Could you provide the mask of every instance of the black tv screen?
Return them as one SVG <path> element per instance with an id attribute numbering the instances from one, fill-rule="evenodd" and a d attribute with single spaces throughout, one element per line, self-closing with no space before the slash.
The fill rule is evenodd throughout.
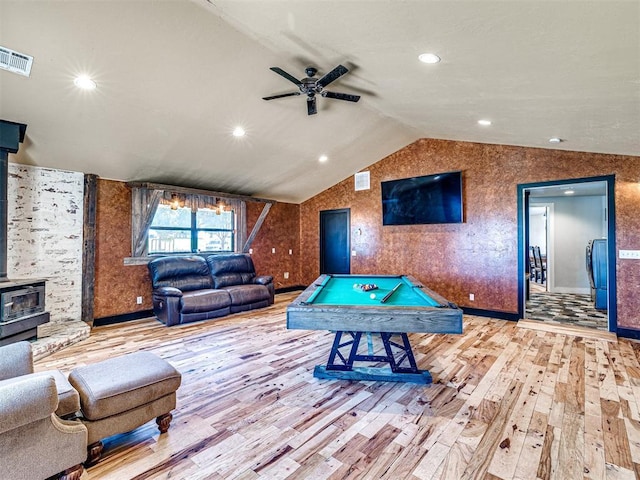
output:
<path id="1" fill-rule="evenodd" d="M 449 172 L 445 173 L 381 182 L 383 219 L 383 225 L 437 224 L 450 223 L 462 223 L 463 219 L 462 178 L 462 172 Z"/>

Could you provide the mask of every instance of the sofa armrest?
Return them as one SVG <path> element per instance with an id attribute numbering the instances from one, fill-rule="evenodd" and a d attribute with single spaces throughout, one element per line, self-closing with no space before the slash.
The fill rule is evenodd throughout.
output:
<path id="1" fill-rule="evenodd" d="M 254 283 L 266 286 L 269 292 L 269 305 L 272 305 L 274 303 L 275 295 L 275 287 L 273 281 L 273 277 L 268 275 L 261 275 L 263 276 L 258 276 L 253 279 Z"/>
<path id="2" fill-rule="evenodd" d="M 32 351 L 30 343 L 25 341 L 19 342 L 7 345 L 0 348 L 0 380 L 16 377 L 33 373 L 33 362 Z"/>
<path id="3" fill-rule="evenodd" d="M 262 276 L 258 276 L 254 278 L 254 283 L 264 285 L 268 285 L 268 284 L 273 282 L 273 276 L 264 275 Z"/>
<path id="4" fill-rule="evenodd" d="M 152 299 L 154 313 L 161 322 L 168 326 L 176 325 L 180 323 L 180 306 L 183 295 L 182 291 L 173 287 L 160 287 L 153 290 Z"/>
<path id="5" fill-rule="evenodd" d="M 56 385 L 52 376 L 28 376 L 22 381 L 13 381 L 5 385 L 0 382 L 0 434 L 8 431 L 48 417 L 57 409 L 58 399 Z"/>
<path id="6" fill-rule="evenodd" d="M 181 290 L 177 288 L 173 287 L 161 287 L 154 289 L 153 293 L 159 295 L 169 297 L 181 297 L 183 294 Z"/>

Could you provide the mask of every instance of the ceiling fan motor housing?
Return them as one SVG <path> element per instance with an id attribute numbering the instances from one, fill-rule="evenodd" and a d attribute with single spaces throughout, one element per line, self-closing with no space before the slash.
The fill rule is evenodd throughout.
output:
<path id="1" fill-rule="evenodd" d="M 294 84 L 298 87 L 299 92 L 293 92 L 263 97 L 264 100 L 270 100 L 303 94 L 307 95 L 307 111 L 308 115 L 313 115 L 317 113 L 316 101 L 315 96 L 318 95 L 334 99 L 356 102 L 360 99 L 359 95 L 341 93 L 325 91 L 323 88 L 348 72 L 347 68 L 341 65 L 339 65 L 316 81 L 313 77 L 317 74 L 317 68 L 309 66 L 305 70 L 306 78 L 300 80 L 278 67 L 270 67 L 271 70 Z"/>

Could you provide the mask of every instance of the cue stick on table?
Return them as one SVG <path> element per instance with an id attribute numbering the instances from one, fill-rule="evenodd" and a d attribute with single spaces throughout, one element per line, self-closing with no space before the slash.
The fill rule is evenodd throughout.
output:
<path id="1" fill-rule="evenodd" d="M 404 282 L 399 282 L 389 293 L 382 298 L 380 302 L 383 303 L 385 303 L 393 294 L 402 284 Z"/>

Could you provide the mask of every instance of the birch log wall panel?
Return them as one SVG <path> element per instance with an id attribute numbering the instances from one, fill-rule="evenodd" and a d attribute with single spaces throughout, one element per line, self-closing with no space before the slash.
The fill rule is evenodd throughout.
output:
<path id="1" fill-rule="evenodd" d="M 124 265 L 124 259 L 131 256 L 131 189 L 123 182 L 98 179 L 97 198 L 97 216 L 96 241 L 94 318 L 101 318 L 126 314 L 152 309 L 151 296 L 151 285 L 146 265 Z M 140 306 L 136 304 L 136 296 L 143 296 L 143 302 Z"/>
<path id="2" fill-rule="evenodd" d="M 421 139 L 365 169 L 371 172 L 371 190 L 354 192 L 354 178 L 350 177 L 303 203 L 300 210 L 301 273 L 300 282 L 307 284 L 319 276 L 319 210 L 351 208 L 351 242 L 356 254 L 351 263 L 352 273 L 411 274 L 448 299 L 462 306 L 517 313 L 518 284 L 517 279 L 517 184 L 615 174 L 616 232 L 618 249 L 637 249 L 640 236 L 640 218 L 637 213 L 640 208 L 640 157 L 623 156 L 426 139 Z M 382 226 L 380 182 L 390 180 L 450 171 L 463 170 L 464 193 L 464 223 L 443 225 Z M 640 297 L 637 293 L 640 282 L 640 262 L 617 259 L 618 327 L 640 329 Z M 475 293 L 475 302 L 469 302 L 469 293 Z"/>
<path id="3" fill-rule="evenodd" d="M 58 170 L 8 163 L 8 193 L 7 258 L 9 278 L 46 278 L 46 309 L 50 312 L 52 324 L 72 320 L 81 320 L 83 229 L 83 173 Z"/>

